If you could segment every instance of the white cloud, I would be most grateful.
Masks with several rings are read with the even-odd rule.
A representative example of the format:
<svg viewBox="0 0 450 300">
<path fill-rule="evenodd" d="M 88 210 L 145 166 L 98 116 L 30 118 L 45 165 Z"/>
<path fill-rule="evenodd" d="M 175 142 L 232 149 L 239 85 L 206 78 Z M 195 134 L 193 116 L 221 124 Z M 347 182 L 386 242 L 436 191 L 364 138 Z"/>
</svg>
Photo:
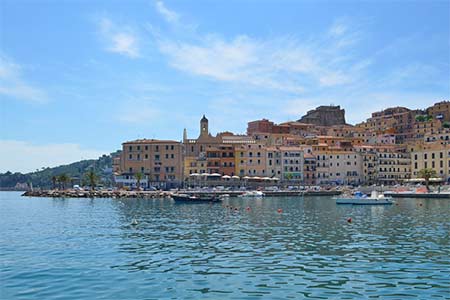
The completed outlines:
<svg viewBox="0 0 450 300">
<path fill-rule="evenodd" d="M 196 31 L 194 38 L 190 33 L 186 38 L 171 36 L 170 32 L 153 34 L 161 52 L 167 56 L 170 66 L 181 71 L 219 81 L 238 83 L 260 88 L 277 90 L 295 93 L 303 93 L 307 88 L 330 87 L 349 84 L 357 80 L 368 64 L 363 64 L 361 60 L 349 54 L 348 47 L 357 41 L 358 32 L 350 30 L 342 19 L 333 24 L 329 30 L 312 38 L 299 38 L 290 36 L 263 38 L 256 39 L 246 35 L 239 35 L 229 39 L 213 34 L 200 34 Z"/>
<path fill-rule="evenodd" d="M 99 20 L 98 25 L 100 34 L 106 45 L 106 50 L 111 52 L 120 54 L 131 58 L 135 58 L 140 57 L 140 49 L 138 36 L 132 28 L 128 26 L 122 26 L 114 24 L 109 18 L 104 17 Z"/>
<path fill-rule="evenodd" d="M 161 51 L 168 57 L 170 65 L 177 69 L 194 75 L 198 75 L 220 81 L 234 82 L 253 85 L 253 86 L 299 93 L 305 90 L 305 85 L 333 86 L 351 83 L 356 79 L 362 68 L 354 68 L 359 62 L 346 60 L 337 49 L 328 52 L 329 48 L 323 51 L 318 47 L 316 42 L 302 42 L 296 38 L 284 37 L 259 40 L 244 35 L 228 40 L 215 36 L 202 36 L 195 42 L 182 41 L 167 39 L 159 39 L 158 43 Z"/>
<path fill-rule="evenodd" d="M 0 56 L 0 95 L 11 97 L 22 100 L 38 103 L 44 103 L 48 101 L 48 96 L 46 92 L 42 89 L 32 85 L 26 82 L 23 78 L 22 71 L 22 67 L 8 59 L 4 57 Z"/>
<path fill-rule="evenodd" d="M 174 23 L 178 22 L 179 18 L 179 15 L 175 12 L 167 8 L 163 2 L 164 1 L 156 1 L 155 3 L 155 7 L 158 13 L 162 16 L 163 16 L 166 21 L 170 23 Z"/>
<path fill-rule="evenodd" d="M 86 149 L 77 144 L 50 144 L 38 145 L 26 141 L 8 140 L 0 140 L 0 172 L 4 172 L 8 171 L 15 172 L 30 172 L 43 167 L 53 167 L 78 161 L 82 159 L 94 159 L 108 152 L 91 149 Z"/>
</svg>

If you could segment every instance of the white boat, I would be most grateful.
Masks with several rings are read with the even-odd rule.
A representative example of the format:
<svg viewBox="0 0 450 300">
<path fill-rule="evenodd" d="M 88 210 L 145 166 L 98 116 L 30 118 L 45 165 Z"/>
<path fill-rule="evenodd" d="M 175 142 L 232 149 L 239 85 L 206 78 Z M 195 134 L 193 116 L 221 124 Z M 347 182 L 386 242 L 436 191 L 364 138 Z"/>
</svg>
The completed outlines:
<svg viewBox="0 0 450 300">
<path fill-rule="evenodd" d="M 240 197 L 263 197 L 266 195 L 261 191 L 247 191 L 242 194 L 238 196 Z"/>
<path fill-rule="evenodd" d="M 229 199 L 230 197 L 230 195 L 228 194 L 223 194 L 218 197 L 221 201 L 222 200 Z"/>
<path fill-rule="evenodd" d="M 392 197 L 388 197 L 381 193 L 380 195 L 377 191 L 372 191 L 370 198 L 366 195 L 360 192 L 355 192 L 354 196 L 346 197 L 337 197 L 335 198 L 336 202 L 336 204 L 340 204 L 363 205 L 389 205 L 393 204 Z"/>
</svg>

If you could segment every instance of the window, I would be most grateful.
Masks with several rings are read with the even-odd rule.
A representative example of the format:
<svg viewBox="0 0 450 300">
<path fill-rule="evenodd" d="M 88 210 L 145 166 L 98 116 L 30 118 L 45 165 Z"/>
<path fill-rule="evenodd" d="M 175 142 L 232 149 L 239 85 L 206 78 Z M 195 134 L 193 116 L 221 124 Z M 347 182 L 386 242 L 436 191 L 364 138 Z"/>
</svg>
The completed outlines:
<svg viewBox="0 0 450 300">
<path fill-rule="evenodd" d="M 148 154 L 145 154 L 145 159 L 148 159 Z"/>
<path fill-rule="evenodd" d="M 171 158 L 174 159 L 175 158 L 174 154 L 171 154 Z"/>
<path fill-rule="evenodd" d="M 166 150 L 169 150 L 169 146 L 167 144 L 165 147 Z"/>
<path fill-rule="evenodd" d="M 146 145 L 145 148 L 145 150 L 148 150 L 148 145 Z"/>
<path fill-rule="evenodd" d="M 132 146 L 129 146 L 129 151 L 132 151 Z"/>
<path fill-rule="evenodd" d="M 156 155 L 155 156 L 155 161 L 159 161 L 160 159 L 160 155 L 158 154 Z"/>
<path fill-rule="evenodd" d="M 132 160 L 132 154 L 129 154 L 129 159 Z"/>
<path fill-rule="evenodd" d="M 133 168 L 131 166 L 129 169 L 130 174 L 131 173 L 133 173 Z"/>
<path fill-rule="evenodd" d="M 171 145 L 171 150 L 174 150 L 174 145 Z"/>
</svg>

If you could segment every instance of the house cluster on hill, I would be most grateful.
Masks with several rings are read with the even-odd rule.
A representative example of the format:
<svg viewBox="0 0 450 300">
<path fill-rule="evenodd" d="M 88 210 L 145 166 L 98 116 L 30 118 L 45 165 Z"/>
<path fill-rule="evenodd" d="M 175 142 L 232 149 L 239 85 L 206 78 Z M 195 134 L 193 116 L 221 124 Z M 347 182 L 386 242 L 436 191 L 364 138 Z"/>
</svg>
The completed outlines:
<svg viewBox="0 0 450 300">
<path fill-rule="evenodd" d="M 180 185 L 185 181 L 212 178 L 216 180 L 250 180 L 287 182 L 310 185 L 339 184 L 376 184 L 393 185 L 418 176 L 420 169 L 433 168 L 441 181 L 448 181 L 450 176 L 450 101 L 443 101 L 423 110 L 412 110 L 405 107 L 395 107 L 372 113 L 371 117 L 364 122 L 354 125 L 347 124 L 345 120 L 345 111 L 338 106 L 322 106 L 310 111 L 299 120 L 277 124 L 267 119 L 256 120 L 248 123 L 246 135 L 237 135 L 230 132 L 222 132 L 214 136 L 209 131 L 209 121 L 204 115 L 200 122 L 200 133 L 196 139 L 189 139 L 185 129 L 182 141 L 145 139 L 123 142 L 122 152 L 113 158 L 113 169 L 117 186 L 136 186 L 136 174 L 140 173 L 142 186 L 158 186 L 175 187 Z"/>
</svg>

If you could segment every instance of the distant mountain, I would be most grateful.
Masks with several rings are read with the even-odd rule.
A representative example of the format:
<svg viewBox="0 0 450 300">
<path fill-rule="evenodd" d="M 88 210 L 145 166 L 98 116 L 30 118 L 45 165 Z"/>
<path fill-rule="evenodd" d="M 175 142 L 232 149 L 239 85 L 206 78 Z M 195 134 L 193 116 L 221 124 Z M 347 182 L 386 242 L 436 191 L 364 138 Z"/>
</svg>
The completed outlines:
<svg viewBox="0 0 450 300">
<path fill-rule="evenodd" d="M 95 159 L 76 162 L 51 168 L 44 168 L 41 170 L 24 174 L 19 172 L 11 173 L 13 172 L 0 173 L 0 189 L 7 190 L 22 190 L 27 188 L 31 183 L 34 188 L 52 188 L 52 177 L 64 174 L 68 175 L 72 180 L 72 184 L 84 184 L 84 179 L 85 175 L 89 170 L 93 170 L 101 179 L 101 184 L 105 186 L 111 186 L 112 182 L 112 157 L 118 155 L 120 150 L 109 155 L 104 155 L 95 160 Z"/>
</svg>

